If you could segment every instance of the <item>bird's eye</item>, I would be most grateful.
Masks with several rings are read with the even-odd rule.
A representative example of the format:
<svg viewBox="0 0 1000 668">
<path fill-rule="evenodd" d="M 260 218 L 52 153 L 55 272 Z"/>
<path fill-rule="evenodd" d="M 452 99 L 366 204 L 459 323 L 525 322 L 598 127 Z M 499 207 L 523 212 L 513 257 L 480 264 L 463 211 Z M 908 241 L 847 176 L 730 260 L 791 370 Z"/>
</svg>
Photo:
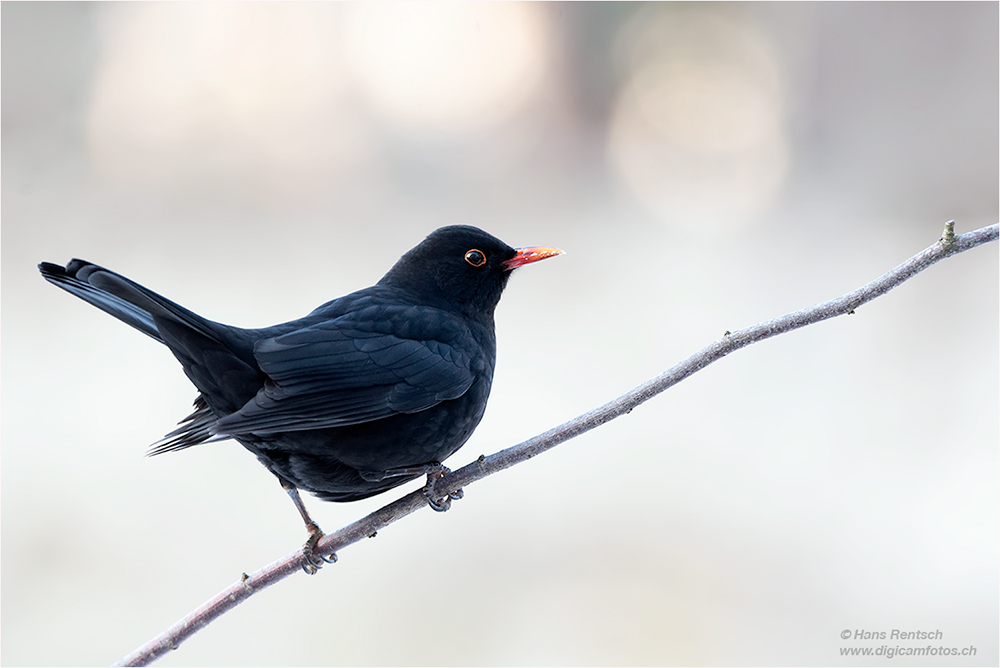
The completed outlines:
<svg viewBox="0 0 1000 668">
<path fill-rule="evenodd" d="M 481 267 L 487 262 L 486 257 L 484 253 L 476 249 L 473 249 L 466 252 L 465 259 L 467 263 L 474 267 Z"/>
</svg>

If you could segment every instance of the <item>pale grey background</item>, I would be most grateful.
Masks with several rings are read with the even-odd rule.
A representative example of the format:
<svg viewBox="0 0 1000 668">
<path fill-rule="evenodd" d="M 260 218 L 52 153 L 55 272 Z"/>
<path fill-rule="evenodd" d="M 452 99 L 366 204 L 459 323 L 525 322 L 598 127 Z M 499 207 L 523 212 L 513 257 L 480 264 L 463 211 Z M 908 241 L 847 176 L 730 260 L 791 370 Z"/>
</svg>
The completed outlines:
<svg viewBox="0 0 1000 668">
<path fill-rule="evenodd" d="M 951 217 L 964 232 L 998 218 L 998 9 L 996 3 L 589 5 L 118 4 L 2 4 L 3 220 L 2 663 L 9 665 L 107 664 L 117 659 L 247 572 L 298 548 L 305 536 L 297 515 L 274 479 L 237 445 L 223 442 L 148 460 L 143 450 L 185 415 L 195 393 L 166 349 L 39 279 L 34 264 L 82 257 L 117 270 L 211 318 L 248 327 L 284 321 L 378 279 L 399 255 L 441 224 L 473 223 L 516 245 L 559 245 L 569 254 L 517 272 L 498 311 L 499 359 L 493 398 L 480 430 L 449 463 L 460 466 L 609 400 L 731 330 L 836 296 L 870 280 L 931 243 Z M 841 659 L 840 648 L 884 644 L 841 641 L 841 631 L 942 630 L 941 647 L 977 647 L 976 657 L 894 658 L 901 665 L 996 665 L 998 658 L 998 261 L 995 244 L 946 261 L 857 313 L 740 351 L 614 423 L 471 488 L 446 516 L 424 511 L 346 551 L 317 577 L 293 577 L 233 611 L 162 661 L 162 665 L 633 664 L 881 665 L 882 659 Z M 417 485 L 348 506 L 306 501 L 322 527 L 335 530 Z"/>
</svg>

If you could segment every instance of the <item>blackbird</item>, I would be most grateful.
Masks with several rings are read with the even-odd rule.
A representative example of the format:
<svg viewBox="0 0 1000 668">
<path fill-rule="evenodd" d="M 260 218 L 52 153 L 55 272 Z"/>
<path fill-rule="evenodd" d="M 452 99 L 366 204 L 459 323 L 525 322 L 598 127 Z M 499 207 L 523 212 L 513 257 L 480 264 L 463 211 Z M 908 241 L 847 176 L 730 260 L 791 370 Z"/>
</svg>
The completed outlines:
<svg viewBox="0 0 1000 668">
<path fill-rule="evenodd" d="M 303 318 L 261 329 L 245 329 L 212 322 L 120 275 L 77 258 L 64 267 L 46 262 L 38 266 L 44 278 L 168 346 L 199 393 L 189 416 L 150 449 L 150 455 L 179 450 L 210 441 L 235 438 L 278 478 L 298 509 L 311 536 L 304 548 L 308 573 L 322 566 L 312 550 L 323 533 L 305 509 L 297 490 L 305 490 L 327 501 L 350 501 L 370 497 L 427 474 L 426 496 L 434 509 L 446 510 L 451 499 L 434 494 L 434 481 L 448 470 L 440 464 L 467 441 L 483 416 L 492 381 L 496 356 L 494 311 L 513 269 L 564 252 L 548 247 L 513 248 L 478 228 L 463 225 L 439 228 L 401 258 L 377 284 L 323 304 Z"/>
</svg>

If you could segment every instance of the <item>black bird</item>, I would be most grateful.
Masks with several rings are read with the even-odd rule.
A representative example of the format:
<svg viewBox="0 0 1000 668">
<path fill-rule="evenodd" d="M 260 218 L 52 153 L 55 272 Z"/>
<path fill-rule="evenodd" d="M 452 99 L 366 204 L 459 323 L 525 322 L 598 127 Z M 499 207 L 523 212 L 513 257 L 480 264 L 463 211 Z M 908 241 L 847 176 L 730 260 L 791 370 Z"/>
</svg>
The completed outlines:
<svg viewBox="0 0 1000 668">
<path fill-rule="evenodd" d="M 298 494 L 299 488 L 331 502 L 366 499 L 427 473 L 426 495 L 433 508 L 445 510 L 451 499 L 435 496 L 433 483 L 445 470 L 440 464 L 464 444 L 483 417 L 497 357 L 493 314 L 513 268 L 563 253 L 548 247 L 513 248 L 474 226 L 452 226 L 439 229 L 403 256 L 377 284 L 324 304 L 301 319 L 261 329 L 243 329 L 210 321 L 118 274 L 76 258 L 65 267 L 45 262 L 38 266 L 44 278 L 168 346 L 198 390 L 194 412 L 151 448 L 150 455 L 179 450 L 205 442 L 233 438 L 250 451 L 277 477 L 297 507 L 311 536 L 304 549 L 309 573 L 322 565 L 311 551 L 323 533 L 311 519 Z"/>
</svg>

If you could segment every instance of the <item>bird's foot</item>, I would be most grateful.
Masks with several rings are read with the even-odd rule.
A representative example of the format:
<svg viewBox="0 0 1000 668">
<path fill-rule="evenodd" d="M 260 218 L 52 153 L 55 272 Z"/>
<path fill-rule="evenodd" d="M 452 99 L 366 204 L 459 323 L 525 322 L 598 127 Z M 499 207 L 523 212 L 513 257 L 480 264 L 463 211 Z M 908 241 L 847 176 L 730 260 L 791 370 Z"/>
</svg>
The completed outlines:
<svg viewBox="0 0 1000 668">
<path fill-rule="evenodd" d="M 306 529 L 310 536 L 303 546 L 302 551 L 305 562 L 302 567 L 305 572 L 310 575 L 317 573 L 324 563 L 335 563 L 338 557 L 334 552 L 327 556 L 315 554 L 315 548 L 324 533 L 319 526 L 311 518 L 302 501 L 297 488 L 290 482 L 279 476 L 279 480 L 282 486 L 286 491 L 302 518 Z"/>
<path fill-rule="evenodd" d="M 404 467 L 391 469 L 384 471 L 359 471 L 360 476 L 367 482 L 379 482 L 387 478 L 407 476 L 427 475 L 427 482 L 423 491 L 430 507 L 439 512 L 447 511 L 450 507 L 451 501 L 463 498 L 464 494 L 463 490 L 459 489 L 444 495 L 437 494 L 435 490 L 436 482 L 445 475 L 450 473 L 450 469 L 435 461 L 434 463 L 412 467 Z"/>
<path fill-rule="evenodd" d="M 326 563 L 336 563 L 338 558 L 335 552 L 328 555 L 319 555 L 315 553 L 315 548 L 321 538 L 325 535 L 318 525 L 313 524 L 313 526 L 310 530 L 310 537 L 303 546 L 302 551 L 305 562 L 302 566 L 304 572 L 310 575 L 316 574 L 322 567 Z"/>
<path fill-rule="evenodd" d="M 438 480 L 450 472 L 450 469 L 440 464 L 437 464 L 427 472 L 427 482 L 423 490 L 424 495 L 427 500 L 429 506 L 434 510 L 440 512 L 444 512 L 450 509 L 452 500 L 457 500 L 464 497 L 464 491 L 460 488 L 442 496 L 436 493 L 435 487 Z"/>
</svg>

